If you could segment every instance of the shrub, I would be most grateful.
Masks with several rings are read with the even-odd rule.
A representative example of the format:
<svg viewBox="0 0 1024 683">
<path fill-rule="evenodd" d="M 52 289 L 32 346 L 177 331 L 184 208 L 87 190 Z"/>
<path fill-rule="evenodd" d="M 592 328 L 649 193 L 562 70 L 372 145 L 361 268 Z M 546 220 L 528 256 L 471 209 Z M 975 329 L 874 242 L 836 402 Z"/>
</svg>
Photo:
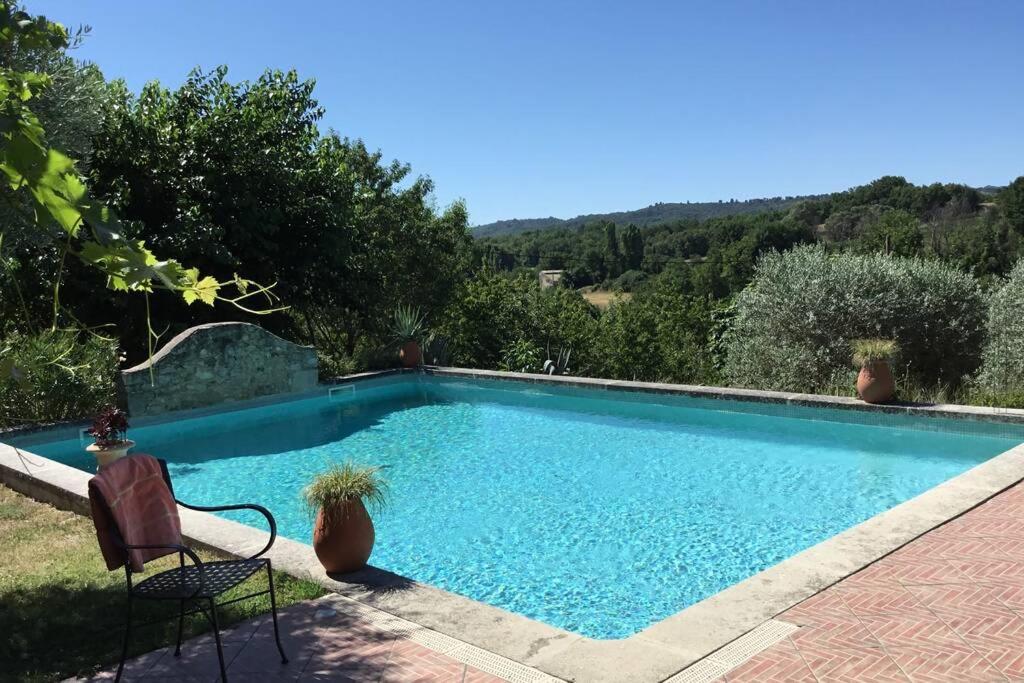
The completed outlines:
<svg viewBox="0 0 1024 683">
<path fill-rule="evenodd" d="M 502 352 L 502 358 L 498 368 L 503 371 L 526 373 L 539 373 L 543 371 L 544 351 L 537 344 L 529 340 L 519 339 L 506 346 Z"/>
<path fill-rule="evenodd" d="M 610 284 L 613 291 L 630 292 L 635 291 L 648 280 L 648 274 L 639 270 L 627 270 Z"/>
<path fill-rule="evenodd" d="M 1024 397 L 1024 260 L 1020 260 L 1013 269 L 1004 285 L 993 294 L 990 303 L 987 322 L 988 336 L 983 355 L 983 364 L 978 383 L 983 392 L 999 395 L 1006 394 Z"/>
<path fill-rule="evenodd" d="M 696 383 L 715 383 L 718 379 L 713 348 L 716 313 L 715 305 L 705 297 L 686 295 L 671 279 L 663 276 L 627 300 L 616 301 L 602 317 L 593 352 L 594 375 L 618 379 Z"/>
<path fill-rule="evenodd" d="M 436 327 L 438 334 L 448 340 L 448 348 L 453 364 L 466 367 L 495 368 L 503 361 L 505 353 L 514 342 L 528 342 L 553 356 L 563 349 L 573 348 L 574 365 L 584 369 L 588 362 L 587 350 L 590 346 L 598 315 L 595 309 L 575 290 L 559 286 L 541 289 L 533 273 L 504 274 L 485 270 L 462 284 L 452 302 L 439 317 Z"/>
<path fill-rule="evenodd" d="M 54 422 L 85 417 L 96 413 L 104 406 L 115 401 L 115 379 L 118 363 L 116 341 L 95 335 L 66 331 L 49 331 L 34 335 L 13 334 L 0 342 L 0 426 L 8 427 L 22 424 Z"/>
<path fill-rule="evenodd" d="M 940 262 L 881 255 L 830 255 L 820 246 L 805 246 L 786 253 L 769 253 L 759 261 L 752 283 L 737 298 L 737 313 L 728 339 L 725 375 L 731 384 L 762 389 L 805 392 L 850 391 L 853 383 L 850 340 L 877 337 L 895 340 L 902 351 L 894 370 L 929 386 L 942 385 L 957 386 L 978 367 L 983 336 L 984 298 L 978 283 L 968 276 Z"/>
</svg>

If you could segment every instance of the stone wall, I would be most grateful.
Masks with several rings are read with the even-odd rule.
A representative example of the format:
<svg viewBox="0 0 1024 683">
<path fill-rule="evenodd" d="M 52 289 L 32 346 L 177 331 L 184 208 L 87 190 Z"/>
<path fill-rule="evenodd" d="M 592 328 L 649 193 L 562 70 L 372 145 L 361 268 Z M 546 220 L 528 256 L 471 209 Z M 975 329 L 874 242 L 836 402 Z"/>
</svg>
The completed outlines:
<svg viewBox="0 0 1024 683">
<path fill-rule="evenodd" d="M 310 390 L 317 385 L 317 359 L 314 349 L 286 341 L 255 325 L 237 322 L 200 325 L 186 330 L 169 341 L 148 361 L 120 373 L 121 399 L 132 416 L 151 415 L 177 410 L 196 408 L 269 395 Z"/>
</svg>

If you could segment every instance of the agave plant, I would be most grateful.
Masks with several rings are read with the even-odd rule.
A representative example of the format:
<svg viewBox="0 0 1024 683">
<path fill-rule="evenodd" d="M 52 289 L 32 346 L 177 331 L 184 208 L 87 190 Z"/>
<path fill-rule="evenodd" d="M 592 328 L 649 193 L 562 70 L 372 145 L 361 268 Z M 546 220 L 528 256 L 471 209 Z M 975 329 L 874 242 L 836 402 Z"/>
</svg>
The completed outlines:
<svg viewBox="0 0 1024 683">
<path fill-rule="evenodd" d="M 400 344 L 410 341 L 419 341 L 425 329 L 425 318 L 419 309 L 409 306 L 399 306 L 394 313 L 390 330 L 393 340 Z"/>
<path fill-rule="evenodd" d="M 544 362 L 543 369 L 545 374 L 552 375 L 564 375 L 569 373 L 569 361 L 571 357 L 572 348 L 564 349 L 559 349 L 557 355 L 552 359 L 550 347 L 548 348 L 548 359 Z"/>
</svg>

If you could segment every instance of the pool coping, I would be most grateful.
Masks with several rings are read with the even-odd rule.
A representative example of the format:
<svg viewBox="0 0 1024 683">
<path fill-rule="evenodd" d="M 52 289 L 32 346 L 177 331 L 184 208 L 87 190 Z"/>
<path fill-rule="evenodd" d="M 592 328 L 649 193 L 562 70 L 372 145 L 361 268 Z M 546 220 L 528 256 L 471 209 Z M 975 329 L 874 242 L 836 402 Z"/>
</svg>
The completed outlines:
<svg viewBox="0 0 1024 683">
<path fill-rule="evenodd" d="M 945 482 L 711 596 L 623 640 L 594 640 L 436 588 L 375 569 L 336 580 L 326 576 L 309 545 L 281 537 L 269 554 L 277 568 L 296 576 L 312 579 L 342 595 L 562 679 L 587 681 L 659 681 L 670 677 L 715 652 L 803 600 L 859 570 L 936 527 L 960 515 L 1024 479 L 1024 443 L 994 457 Z M 427 375 L 505 379 L 565 385 L 705 397 L 1020 423 L 1024 424 L 1024 411 L 966 406 L 872 406 L 841 397 L 531 375 L 450 368 L 424 368 Z M 89 474 L 12 446 L 0 443 L 0 481 L 27 495 L 88 515 L 87 488 Z M 188 542 L 240 556 L 265 544 L 267 533 L 205 513 L 181 510 L 183 530 Z M 401 373 L 388 371 L 341 378 L 324 384 L 341 384 Z M 240 402 L 212 412 L 248 407 L 254 402 Z M 262 405 L 282 399 L 278 396 L 254 401 Z M 186 412 L 188 417 L 212 411 L 199 409 Z"/>
</svg>

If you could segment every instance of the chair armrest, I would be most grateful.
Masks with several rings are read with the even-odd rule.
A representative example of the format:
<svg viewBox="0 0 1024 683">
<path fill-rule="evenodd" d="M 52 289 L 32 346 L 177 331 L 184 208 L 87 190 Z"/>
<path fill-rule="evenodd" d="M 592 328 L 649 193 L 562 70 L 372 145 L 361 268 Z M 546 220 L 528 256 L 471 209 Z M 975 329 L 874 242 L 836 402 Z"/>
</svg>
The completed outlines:
<svg viewBox="0 0 1024 683">
<path fill-rule="evenodd" d="M 245 559 L 254 559 L 259 557 L 268 551 L 272 546 L 276 539 L 277 531 L 276 522 L 272 514 L 265 507 L 255 504 L 239 504 L 216 506 L 207 506 L 191 505 L 176 499 L 177 504 L 188 509 L 204 512 L 212 512 L 242 510 L 252 510 L 260 513 L 266 518 L 269 528 L 270 537 L 266 545 L 258 552 Z"/>
</svg>

